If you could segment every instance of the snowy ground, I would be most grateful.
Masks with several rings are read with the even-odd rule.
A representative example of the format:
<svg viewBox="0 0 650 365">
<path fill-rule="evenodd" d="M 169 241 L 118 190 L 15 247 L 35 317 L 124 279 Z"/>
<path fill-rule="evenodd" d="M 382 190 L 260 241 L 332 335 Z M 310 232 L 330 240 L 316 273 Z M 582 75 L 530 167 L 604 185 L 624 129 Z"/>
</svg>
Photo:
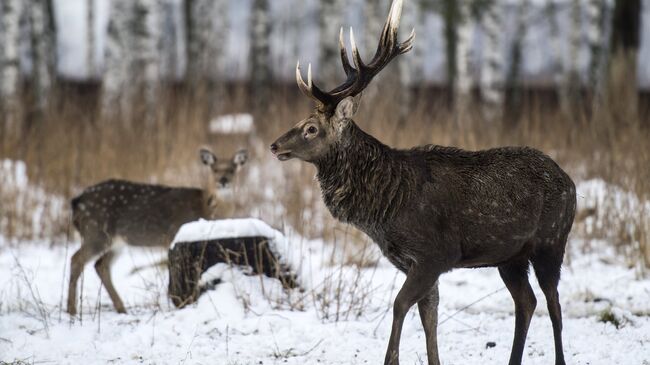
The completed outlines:
<svg viewBox="0 0 650 365">
<path fill-rule="evenodd" d="M 382 259 L 377 267 L 360 269 L 326 265 L 329 247 L 318 241 L 299 240 L 304 259 L 302 270 L 307 292 L 284 293 L 274 279 L 246 276 L 236 269 L 220 267 L 223 283 L 201 297 L 197 304 L 176 311 L 166 299 L 167 271 L 153 268 L 130 274 L 133 267 L 157 261 L 163 253 L 126 248 L 113 267 L 114 281 L 129 311 L 127 315 L 116 314 L 91 265 L 87 266 L 83 280 L 83 316 L 73 320 L 61 310 L 67 288 L 67 268 L 70 255 L 79 243 L 73 242 L 68 249 L 30 242 L 11 246 L 0 240 L 0 362 L 22 360 L 30 363 L 79 364 L 134 363 L 159 364 L 314 364 L 376 364 L 382 362 L 390 328 L 392 300 L 404 277 Z M 565 355 L 569 364 L 650 364 L 650 280 L 638 278 L 634 270 L 610 259 L 614 255 L 604 249 L 597 253 L 573 257 L 564 270 L 560 288 L 564 317 Z M 441 358 L 444 364 L 506 363 L 509 354 L 514 321 L 511 299 L 495 269 L 456 270 L 441 279 L 441 297 L 439 338 Z M 550 364 L 553 357 L 552 333 L 544 298 L 533 278 L 538 307 L 528 336 L 524 364 Z M 413 309 L 405 322 L 401 350 L 402 364 L 426 364 L 424 337 L 417 310 Z M 609 308 L 621 322 L 618 330 L 613 324 L 598 321 L 602 312 Z M 569 245 L 577 247 L 582 243 L 574 239 Z M 488 342 L 496 342 L 496 347 L 486 348 Z"/>
</svg>

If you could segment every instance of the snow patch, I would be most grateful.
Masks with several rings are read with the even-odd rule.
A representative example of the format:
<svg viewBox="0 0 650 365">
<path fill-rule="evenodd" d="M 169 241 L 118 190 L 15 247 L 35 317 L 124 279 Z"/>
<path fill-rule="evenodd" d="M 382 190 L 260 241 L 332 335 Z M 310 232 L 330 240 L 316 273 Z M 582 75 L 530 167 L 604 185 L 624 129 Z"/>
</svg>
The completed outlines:
<svg viewBox="0 0 650 365">
<path fill-rule="evenodd" d="M 253 117 L 249 114 L 229 114 L 227 115 L 220 116 L 211 120 L 209 126 L 210 133 L 215 134 L 242 134 L 251 133 L 253 130 Z"/>
</svg>

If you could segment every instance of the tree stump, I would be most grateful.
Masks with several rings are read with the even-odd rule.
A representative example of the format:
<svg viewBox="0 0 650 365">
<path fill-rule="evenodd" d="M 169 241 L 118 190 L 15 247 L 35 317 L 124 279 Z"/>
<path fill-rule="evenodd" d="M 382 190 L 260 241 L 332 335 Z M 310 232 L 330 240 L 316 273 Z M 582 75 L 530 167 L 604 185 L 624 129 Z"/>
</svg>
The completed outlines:
<svg viewBox="0 0 650 365">
<path fill-rule="evenodd" d="M 219 263 L 247 267 L 255 274 L 260 274 L 281 280 L 283 287 L 288 288 L 293 288 L 297 286 L 295 276 L 287 265 L 281 262 L 278 256 L 271 247 L 272 241 L 267 237 L 261 236 L 222 238 L 188 242 L 175 242 L 169 252 L 169 296 L 176 307 L 181 308 L 196 301 L 202 292 L 199 282 L 201 275 L 209 268 Z"/>
</svg>

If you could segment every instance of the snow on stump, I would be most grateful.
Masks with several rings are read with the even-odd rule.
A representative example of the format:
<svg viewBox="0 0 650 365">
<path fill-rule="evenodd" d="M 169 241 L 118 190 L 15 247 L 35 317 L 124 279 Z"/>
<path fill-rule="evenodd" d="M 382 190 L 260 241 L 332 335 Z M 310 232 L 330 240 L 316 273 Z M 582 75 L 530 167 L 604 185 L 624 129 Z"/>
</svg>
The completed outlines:
<svg viewBox="0 0 650 365">
<path fill-rule="evenodd" d="M 293 288 L 297 287 L 296 278 L 289 265 L 285 260 L 287 244 L 283 235 L 259 219 L 229 219 L 211 221 L 201 220 L 185 224 L 179 229 L 169 251 L 169 289 L 168 294 L 175 306 L 181 308 L 196 301 L 202 290 L 200 283 L 201 274 L 218 263 L 225 263 L 230 265 L 241 266 L 253 274 L 262 274 L 269 277 L 280 279 L 284 288 Z"/>
</svg>

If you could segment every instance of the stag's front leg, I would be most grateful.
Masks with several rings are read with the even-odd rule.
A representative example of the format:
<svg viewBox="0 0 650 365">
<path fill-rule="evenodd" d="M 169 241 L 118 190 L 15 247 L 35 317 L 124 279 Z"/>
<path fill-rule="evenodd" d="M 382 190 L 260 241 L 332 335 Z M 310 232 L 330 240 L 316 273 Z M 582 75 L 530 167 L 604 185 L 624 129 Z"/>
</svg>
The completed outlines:
<svg viewBox="0 0 650 365">
<path fill-rule="evenodd" d="M 418 301 L 418 307 L 426 338 L 427 356 L 429 365 L 440 365 L 437 343 L 438 306 L 439 302 L 438 280 L 434 285 L 424 297 Z"/>
<path fill-rule="evenodd" d="M 413 305 L 424 297 L 435 284 L 440 273 L 432 271 L 431 268 L 425 268 L 420 265 L 415 265 L 409 271 L 405 282 L 399 292 L 395 300 L 393 310 L 393 319 L 392 328 L 385 360 L 385 365 L 399 365 L 399 346 L 403 321 L 408 311 Z"/>
</svg>

